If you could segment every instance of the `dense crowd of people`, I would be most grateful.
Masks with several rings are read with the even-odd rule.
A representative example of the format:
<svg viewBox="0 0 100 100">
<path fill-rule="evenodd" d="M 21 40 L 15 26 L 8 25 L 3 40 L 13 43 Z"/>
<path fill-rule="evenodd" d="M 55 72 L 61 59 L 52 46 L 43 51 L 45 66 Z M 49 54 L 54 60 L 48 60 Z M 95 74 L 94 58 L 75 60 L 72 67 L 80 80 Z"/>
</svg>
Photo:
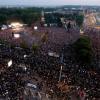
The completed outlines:
<svg viewBox="0 0 100 100">
<path fill-rule="evenodd" d="M 23 81 L 23 77 L 25 73 L 29 75 L 31 77 L 35 71 L 42 79 L 43 85 L 45 82 L 46 86 L 46 93 L 52 93 L 55 98 L 55 95 L 59 97 L 60 96 L 67 98 L 71 98 L 72 95 L 74 95 L 78 98 L 84 96 L 82 97 L 88 98 L 85 100 L 90 100 L 94 99 L 95 100 L 99 100 L 100 98 L 100 76 L 99 72 L 100 68 L 97 66 L 96 65 L 92 67 L 93 66 L 84 66 L 76 62 L 76 60 L 73 55 L 74 55 L 71 45 L 67 45 L 67 43 L 65 45 L 61 45 L 67 40 L 63 40 L 63 43 L 61 43 L 62 39 L 66 36 L 66 34 L 59 35 L 62 34 L 61 33 L 62 29 L 59 29 L 58 35 L 61 37 L 57 37 L 55 33 L 56 32 L 56 28 L 52 28 L 52 30 L 46 29 L 49 31 L 48 32 L 52 33 L 50 37 L 54 36 L 53 40 L 52 38 L 45 43 L 44 42 L 38 51 L 39 52 L 34 52 L 30 49 L 24 49 L 20 47 L 16 47 L 12 46 L 9 44 L 0 44 L 0 90 L 0 97 L 3 98 L 8 98 L 8 100 L 17 100 L 23 95 L 23 91 L 25 86 L 25 81 Z M 66 85 L 74 87 L 70 90 L 71 91 L 65 93 L 59 88 L 57 84 L 59 84 L 59 77 L 60 71 L 61 66 L 63 66 L 61 76 L 62 76 L 60 81 L 64 83 Z M 58 53 L 59 57 L 54 57 L 49 56 L 48 53 L 49 51 L 53 51 Z M 85 32 L 89 35 L 91 33 L 92 40 L 96 41 L 98 37 L 97 38 L 93 38 L 95 37 L 93 31 L 94 30 L 92 30 Z M 13 62 L 12 66 L 10 67 L 9 68 L 7 64 L 9 60 L 12 60 Z M 19 67 L 22 65 L 24 65 L 27 67 L 27 71 L 25 71 Z M 63 61 L 61 61 L 62 57 L 61 59 L 63 53 Z M 78 37 L 76 36 L 78 35 L 74 34 L 75 37 Z M 60 43 L 58 43 L 58 40 L 60 40 Z M 73 33 L 72 31 L 71 35 Z M 70 40 L 66 41 L 68 42 Z M 53 33 L 54 30 L 54 35 Z M 93 47 L 95 46 L 94 44 Z"/>
<path fill-rule="evenodd" d="M 22 92 L 25 84 L 22 80 L 22 76 L 23 70 L 18 67 L 20 66 L 18 65 L 23 64 L 30 66 L 27 68 L 30 73 L 34 72 L 38 74 L 44 81 L 43 81 L 47 86 L 47 92 L 51 90 L 52 90 L 55 95 L 63 93 L 64 92 L 61 92 L 57 86 L 59 78 L 59 74 L 61 63 L 60 58 L 51 57 L 46 54 L 44 55 L 39 53 L 35 54 L 32 53 L 31 50 L 27 49 L 25 50 L 19 47 L 20 48 L 13 47 L 15 48 L 10 48 L 10 46 L 8 45 L 1 45 L 0 50 L 1 50 L 0 55 L 0 63 L 1 61 L 0 67 L 3 66 L 3 69 L 1 70 L 0 79 L 1 81 L 0 86 L 1 96 L 7 96 L 13 100 L 16 100 L 16 97 L 18 97 L 18 95 L 23 95 L 20 93 L 20 89 Z M 65 48 L 67 48 L 67 52 L 66 54 L 66 49 L 64 53 L 63 64 L 62 76 L 61 81 L 64 81 L 67 85 L 76 87 L 73 89 L 76 91 L 77 91 L 77 89 L 83 91 L 88 95 L 86 95 L 88 99 L 96 98 L 100 98 L 100 85 L 99 80 L 100 82 L 100 76 L 99 71 L 91 68 L 92 67 L 88 68 L 85 66 L 80 65 L 75 63 L 75 59 L 73 59 L 73 58 L 70 46 L 66 47 L 65 45 Z M 7 63 L 8 59 L 9 60 L 12 59 L 14 63 L 11 68 L 8 68 Z M 27 57 L 23 56 L 25 55 L 29 55 Z M 72 92 L 71 90 L 70 92 Z M 78 93 L 79 91 L 77 92 Z"/>
<path fill-rule="evenodd" d="M 85 30 L 85 35 L 88 35 L 91 39 L 92 41 L 93 51 L 95 55 L 94 54 L 95 58 L 95 63 L 99 68 L 100 66 L 100 30 L 95 28 L 90 28 Z"/>
</svg>

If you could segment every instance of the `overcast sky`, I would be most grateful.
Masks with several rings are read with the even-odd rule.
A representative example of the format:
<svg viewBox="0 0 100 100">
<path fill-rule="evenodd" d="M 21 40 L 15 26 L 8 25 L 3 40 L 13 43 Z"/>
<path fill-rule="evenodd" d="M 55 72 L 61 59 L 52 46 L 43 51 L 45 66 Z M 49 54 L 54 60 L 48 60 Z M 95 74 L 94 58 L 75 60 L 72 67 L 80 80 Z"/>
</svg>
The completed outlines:
<svg viewBox="0 0 100 100">
<path fill-rule="evenodd" d="M 0 0 L 0 5 L 34 5 L 32 6 L 37 5 L 39 6 L 44 5 L 100 5 L 100 0 Z"/>
</svg>

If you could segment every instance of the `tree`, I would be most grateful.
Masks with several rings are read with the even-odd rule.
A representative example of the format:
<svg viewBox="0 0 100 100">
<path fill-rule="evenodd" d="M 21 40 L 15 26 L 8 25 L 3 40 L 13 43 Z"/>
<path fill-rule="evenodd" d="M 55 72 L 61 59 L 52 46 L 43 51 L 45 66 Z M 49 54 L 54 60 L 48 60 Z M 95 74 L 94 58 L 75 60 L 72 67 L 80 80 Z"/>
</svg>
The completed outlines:
<svg viewBox="0 0 100 100">
<path fill-rule="evenodd" d="M 63 25 L 60 18 L 61 17 L 57 18 L 57 21 L 58 27 L 62 27 Z"/>
<path fill-rule="evenodd" d="M 24 49 L 28 49 L 28 44 L 24 41 L 20 43 L 20 47 Z"/>
<path fill-rule="evenodd" d="M 76 55 L 76 59 L 83 64 L 90 64 L 91 63 L 92 55 L 92 49 L 91 42 L 90 38 L 86 36 L 83 36 L 79 38 L 73 45 Z"/>
<path fill-rule="evenodd" d="M 36 52 L 38 50 L 39 46 L 38 45 L 33 43 L 32 46 L 33 53 L 34 52 Z"/>
<path fill-rule="evenodd" d="M 84 20 L 84 16 L 82 15 L 77 15 L 76 18 L 76 23 L 80 28 L 82 25 Z"/>
<path fill-rule="evenodd" d="M 3 14 L 0 14 L 0 25 L 5 24 L 6 24 L 7 20 L 7 16 Z"/>
<path fill-rule="evenodd" d="M 47 42 L 48 38 L 48 35 L 47 34 L 43 34 L 45 35 L 43 36 L 41 41 L 44 43 Z"/>
<path fill-rule="evenodd" d="M 67 26 L 68 31 L 68 33 L 71 27 L 71 23 L 69 22 Z"/>
<path fill-rule="evenodd" d="M 15 21 L 15 19 L 23 21 L 23 23 L 25 23 L 29 25 L 30 25 L 34 22 L 36 22 L 39 18 L 40 20 L 40 13 L 41 9 L 39 8 L 22 8 L 24 9 L 16 8 L 0 8 L 0 22 L 1 26 L 3 24 L 5 24 L 10 20 L 14 19 Z"/>
</svg>

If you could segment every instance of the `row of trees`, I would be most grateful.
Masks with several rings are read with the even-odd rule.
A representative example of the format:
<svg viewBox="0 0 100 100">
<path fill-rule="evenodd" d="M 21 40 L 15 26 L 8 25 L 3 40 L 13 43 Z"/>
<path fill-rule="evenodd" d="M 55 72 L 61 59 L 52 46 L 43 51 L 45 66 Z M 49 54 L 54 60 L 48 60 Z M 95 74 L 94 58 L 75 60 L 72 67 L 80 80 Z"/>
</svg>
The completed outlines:
<svg viewBox="0 0 100 100">
<path fill-rule="evenodd" d="M 40 18 L 40 14 L 41 10 L 40 8 L 22 8 L 24 9 L 18 8 L 0 8 L 0 25 L 4 24 L 8 24 L 6 23 L 10 20 L 20 20 L 29 25 L 36 21 Z"/>
<path fill-rule="evenodd" d="M 45 20 L 48 25 L 51 23 L 55 23 L 59 26 L 61 27 L 62 25 L 60 18 L 64 17 L 65 18 L 69 20 L 75 20 L 77 25 L 80 27 L 82 26 L 84 19 L 84 15 L 80 14 L 76 13 L 78 14 L 67 14 L 53 13 L 47 13 L 49 14 L 45 14 Z"/>
<path fill-rule="evenodd" d="M 49 27 L 51 23 L 55 23 L 57 26 L 61 27 L 62 25 L 62 23 L 60 19 L 61 18 L 60 14 L 55 13 L 51 13 L 49 14 L 45 14 L 45 21 Z"/>
<path fill-rule="evenodd" d="M 31 24 L 39 19 L 40 19 L 41 13 L 42 10 L 47 11 L 53 11 L 57 9 L 47 8 L 40 8 L 34 7 L 32 8 L 0 8 L 0 22 L 1 26 L 3 24 L 7 24 L 7 21 L 12 19 L 16 20 L 14 19 L 20 20 L 29 25 L 31 25 Z M 69 20 L 75 20 L 78 26 L 81 26 L 83 22 L 84 18 L 84 16 L 77 13 L 78 14 L 74 13 L 76 14 L 63 14 L 57 13 L 53 13 L 51 14 L 45 14 L 46 23 L 48 24 L 51 23 L 57 23 L 57 25 L 61 27 L 62 25 L 60 18 L 63 17 L 68 19 Z"/>
</svg>

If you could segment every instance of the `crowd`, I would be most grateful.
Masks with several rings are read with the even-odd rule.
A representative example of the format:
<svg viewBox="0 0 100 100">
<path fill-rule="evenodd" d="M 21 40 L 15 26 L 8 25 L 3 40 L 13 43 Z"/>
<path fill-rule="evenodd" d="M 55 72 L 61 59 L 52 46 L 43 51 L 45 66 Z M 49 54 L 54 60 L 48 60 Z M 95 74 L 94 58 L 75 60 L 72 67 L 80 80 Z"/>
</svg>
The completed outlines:
<svg viewBox="0 0 100 100">
<path fill-rule="evenodd" d="M 96 66 L 100 67 L 100 30 L 98 29 L 92 28 L 87 29 L 85 31 L 85 35 L 87 35 L 91 38 L 92 42 L 92 44 L 95 58 L 94 56 L 95 59 L 96 57 L 95 62 Z"/>
<path fill-rule="evenodd" d="M 57 43 L 49 40 L 48 42 L 43 44 L 39 51 L 35 53 L 29 49 L 25 49 L 18 47 L 13 47 L 9 44 L 0 44 L 0 97 L 3 98 L 8 98 L 8 100 L 18 100 L 22 96 L 25 85 L 25 81 L 23 81 L 23 76 L 25 73 L 29 75 L 31 78 L 31 74 L 32 76 L 34 71 L 36 73 L 42 78 L 43 85 L 45 82 L 46 86 L 46 93 L 50 94 L 52 93 L 55 98 L 55 95 L 59 96 L 58 97 L 62 95 L 62 97 L 71 98 L 71 96 L 75 94 L 75 95 L 78 99 L 82 93 L 83 92 L 84 97 L 88 99 L 86 100 L 93 100 L 91 99 L 98 100 L 100 99 L 100 74 L 99 72 L 100 68 L 95 66 L 96 67 L 88 66 L 84 66 L 78 63 L 76 63 L 76 60 L 75 60 L 72 47 L 68 45 L 62 45 L 57 42 Z M 69 86 L 73 86 L 74 88 L 70 90 L 71 91 L 67 93 L 63 93 L 58 87 L 60 70 L 61 65 L 63 66 L 62 73 L 61 82 L 63 82 Z M 48 54 L 49 50 L 57 52 L 59 55 L 59 57 L 50 57 Z M 13 65 L 10 67 L 7 66 L 7 62 L 10 60 L 14 61 L 13 62 Z M 27 67 L 27 71 L 25 71 L 19 67 L 22 65 L 24 65 Z M 64 55 L 63 60 L 63 64 L 61 61 L 61 54 L 62 54 Z M 62 37 L 65 37 L 66 36 L 64 35 L 60 37 L 59 37 L 62 41 Z M 95 36 L 92 36 L 93 40 Z M 89 34 L 89 31 L 86 33 Z M 92 32 L 94 31 L 90 31 L 90 33 Z M 60 32 L 57 33 L 60 34 Z M 95 40 L 97 40 L 96 37 Z M 54 36 L 55 38 L 55 33 Z"/>
<path fill-rule="evenodd" d="M 42 82 L 45 83 L 47 85 L 47 89 L 46 92 L 50 92 L 52 90 L 55 95 L 58 95 L 62 93 L 57 86 L 59 78 L 59 74 L 61 63 L 60 58 L 51 57 L 47 55 L 40 54 L 40 52 L 36 54 L 32 54 L 31 50 L 27 49 L 25 50 L 21 48 L 11 48 L 7 45 L 2 45 L 0 51 L 0 59 L 1 63 L 0 67 L 3 66 L 3 71 L 1 71 L 0 78 L 0 88 L 1 96 L 6 97 L 12 98 L 12 100 L 16 100 L 17 97 L 21 97 L 18 95 L 21 95 L 25 85 L 24 81 L 22 81 L 22 75 L 24 75 L 23 72 L 26 73 L 21 69 L 19 67 L 20 64 L 28 65 L 27 72 L 28 70 L 31 74 L 28 75 L 30 75 L 34 72 L 38 74 L 44 81 Z M 73 57 L 70 46 L 66 47 L 64 47 L 68 49 L 66 54 L 66 49 L 64 53 L 65 54 L 63 60 L 63 65 L 62 76 L 61 81 L 64 81 L 67 85 L 76 87 L 74 89 L 76 92 L 78 87 L 78 93 L 80 89 L 81 90 L 85 92 L 87 94 L 86 97 L 90 99 L 95 98 L 100 98 L 100 76 L 99 71 L 98 71 L 94 69 L 88 68 L 86 66 L 82 66 L 78 64 L 75 63 L 75 59 Z M 8 68 L 7 63 L 8 59 L 9 60 L 12 59 L 14 63 L 11 68 Z M 23 56 L 25 55 L 29 55 L 27 57 Z M 70 96 L 72 92 L 73 91 L 70 91 Z"/>
</svg>

